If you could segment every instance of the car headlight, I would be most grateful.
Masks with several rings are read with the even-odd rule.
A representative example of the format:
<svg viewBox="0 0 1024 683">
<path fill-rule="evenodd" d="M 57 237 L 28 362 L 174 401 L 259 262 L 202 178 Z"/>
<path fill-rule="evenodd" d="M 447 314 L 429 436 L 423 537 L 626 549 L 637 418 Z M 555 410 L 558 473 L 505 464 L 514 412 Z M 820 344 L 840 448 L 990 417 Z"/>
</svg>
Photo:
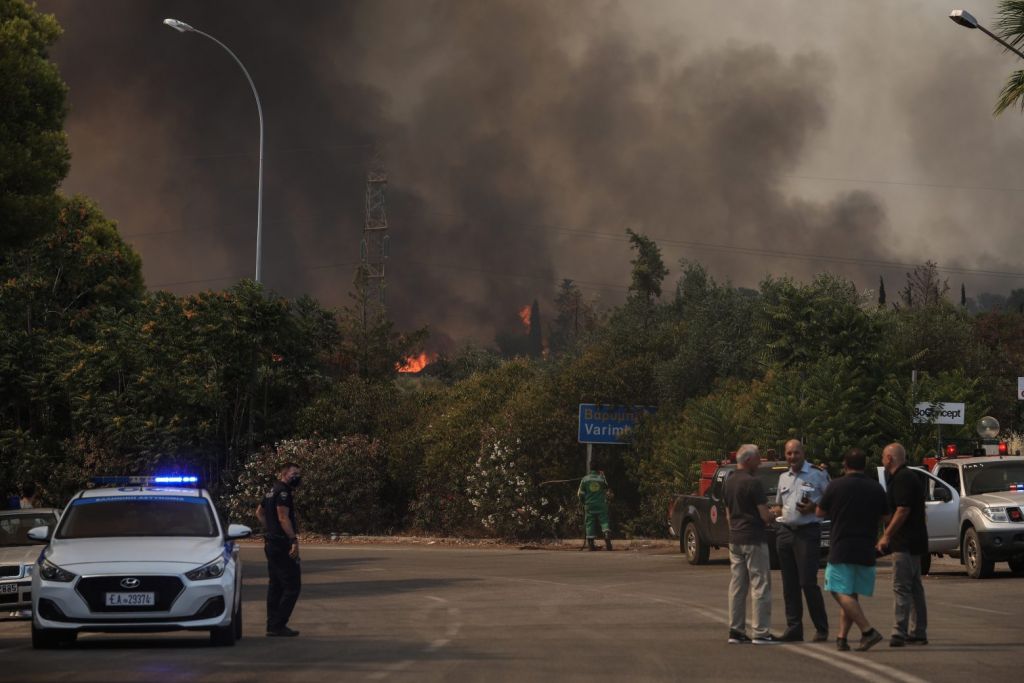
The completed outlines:
<svg viewBox="0 0 1024 683">
<path fill-rule="evenodd" d="M 34 564 L 25 564 L 23 568 L 23 576 L 27 577 L 31 577 L 33 572 Z"/>
<path fill-rule="evenodd" d="M 46 559 L 42 559 L 39 563 L 39 574 L 44 580 L 59 582 L 69 582 L 75 579 L 76 575 L 62 568 Z"/>
<path fill-rule="evenodd" d="M 198 581 L 218 578 L 223 575 L 226 568 L 226 559 L 222 556 L 198 568 L 188 572 L 184 575 L 191 581 Z"/>
<path fill-rule="evenodd" d="M 1008 522 L 1009 520 L 1005 507 L 985 507 L 982 512 L 988 519 L 994 522 Z"/>
</svg>

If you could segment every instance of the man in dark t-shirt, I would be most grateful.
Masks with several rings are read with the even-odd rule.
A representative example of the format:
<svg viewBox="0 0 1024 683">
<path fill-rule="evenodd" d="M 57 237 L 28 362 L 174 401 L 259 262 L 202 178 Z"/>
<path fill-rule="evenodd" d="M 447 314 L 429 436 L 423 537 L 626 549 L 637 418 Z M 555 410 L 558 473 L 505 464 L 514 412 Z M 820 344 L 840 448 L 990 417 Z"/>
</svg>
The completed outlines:
<svg viewBox="0 0 1024 683">
<path fill-rule="evenodd" d="M 293 637 L 299 635 L 299 631 L 289 628 L 287 624 L 298 598 L 301 587 L 301 574 L 299 560 L 297 529 L 294 507 L 294 490 L 301 482 L 301 473 L 298 464 L 288 462 L 280 467 L 277 479 L 257 509 L 257 517 L 265 529 L 265 553 L 268 563 L 267 623 L 266 636 Z"/>
<path fill-rule="evenodd" d="M 866 454 L 860 448 L 851 448 L 844 455 L 845 474 L 828 485 L 817 508 L 817 516 L 831 519 L 830 550 L 825 576 L 825 589 L 830 592 L 840 607 L 839 631 L 836 643 L 838 651 L 849 650 L 848 633 L 854 623 L 860 628 L 862 635 L 858 650 L 867 650 L 882 640 L 882 635 L 870 625 L 859 602 L 859 595 L 873 596 L 875 580 L 875 543 L 880 522 L 888 512 L 885 493 L 879 484 L 865 476 Z"/>
<path fill-rule="evenodd" d="M 882 462 L 886 472 L 888 504 L 893 514 L 878 543 L 878 550 L 882 552 L 891 551 L 893 556 L 893 581 L 895 621 L 890 641 L 891 647 L 901 647 L 906 644 L 919 645 L 927 644 L 927 609 L 921 573 L 921 556 L 928 552 L 928 535 L 925 516 L 926 489 L 924 481 L 907 466 L 905 449 L 898 443 L 892 443 L 883 450 Z"/>
<path fill-rule="evenodd" d="M 766 493 L 760 481 L 754 475 L 760 463 L 758 446 L 746 443 L 737 450 L 737 469 L 726 481 L 724 489 L 725 508 L 730 530 L 729 548 L 731 575 L 729 593 L 730 630 L 728 644 L 739 644 L 751 642 L 758 645 L 781 642 L 770 633 L 771 601 L 770 567 L 766 528 L 772 518 L 767 505 Z M 752 639 L 746 635 L 746 613 L 748 593 L 752 600 Z"/>
</svg>

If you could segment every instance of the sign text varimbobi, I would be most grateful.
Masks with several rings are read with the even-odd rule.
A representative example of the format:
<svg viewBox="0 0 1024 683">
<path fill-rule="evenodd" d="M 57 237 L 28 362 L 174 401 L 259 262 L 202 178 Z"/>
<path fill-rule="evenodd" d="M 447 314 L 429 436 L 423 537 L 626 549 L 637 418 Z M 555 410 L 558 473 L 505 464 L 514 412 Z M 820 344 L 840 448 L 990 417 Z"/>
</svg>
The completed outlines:
<svg viewBox="0 0 1024 683">
<path fill-rule="evenodd" d="M 654 406 L 638 406 L 595 404 L 579 404 L 578 442 L 582 443 L 610 444 L 625 443 L 630 442 L 630 431 L 643 416 L 657 412 Z"/>
<path fill-rule="evenodd" d="M 964 425 L 965 403 L 937 403 L 921 402 L 916 405 L 912 422 L 945 425 Z"/>
</svg>

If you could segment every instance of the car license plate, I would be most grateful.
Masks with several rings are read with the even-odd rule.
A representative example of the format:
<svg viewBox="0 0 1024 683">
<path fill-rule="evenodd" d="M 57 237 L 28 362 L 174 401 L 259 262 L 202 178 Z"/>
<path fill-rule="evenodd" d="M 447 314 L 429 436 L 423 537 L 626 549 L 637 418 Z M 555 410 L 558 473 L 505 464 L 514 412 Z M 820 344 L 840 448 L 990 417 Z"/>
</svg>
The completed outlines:
<svg viewBox="0 0 1024 683">
<path fill-rule="evenodd" d="M 9 594 L 18 592 L 18 585 L 11 583 L 9 584 L 0 584 L 0 594 Z"/>
<path fill-rule="evenodd" d="M 109 593 L 106 593 L 106 606 L 111 607 L 134 606 L 155 606 L 155 592 L 133 592 L 127 593 L 123 592 Z"/>
</svg>

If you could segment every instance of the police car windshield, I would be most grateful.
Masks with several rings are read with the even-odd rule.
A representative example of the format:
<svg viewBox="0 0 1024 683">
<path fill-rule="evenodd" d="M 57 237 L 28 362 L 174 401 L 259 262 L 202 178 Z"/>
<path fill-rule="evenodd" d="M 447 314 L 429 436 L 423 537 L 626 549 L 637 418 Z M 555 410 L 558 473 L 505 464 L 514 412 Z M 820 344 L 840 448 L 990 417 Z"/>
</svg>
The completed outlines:
<svg viewBox="0 0 1024 683">
<path fill-rule="evenodd" d="M 991 462 L 968 464 L 964 466 L 965 487 L 969 495 L 977 495 L 987 493 L 1015 490 L 1024 490 L 1024 463 L 1020 462 L 992 461 Z"/>
<path fill-rule="evenodd" d="M 212 537 L 217 535 L 217 528 L 210 505 L 201 497 L 153 496 L 139 495 L 135 496 L 117 496 L 75 499 L 69 507 L 55 537 L 62 539 L 109 537 Z"/>
<path fill-rule="evenodd" d="M 0 547 L 12 547 L 45 544 L 45 541 L 37 541 L 27 538 L 27 532 L 32 528 L 42 526 L 53 527 L 57 520 L 53 514 L 47 514 L 27 512 L 10 515 L 7 514 L 0 516 Z"/>
</svg>

